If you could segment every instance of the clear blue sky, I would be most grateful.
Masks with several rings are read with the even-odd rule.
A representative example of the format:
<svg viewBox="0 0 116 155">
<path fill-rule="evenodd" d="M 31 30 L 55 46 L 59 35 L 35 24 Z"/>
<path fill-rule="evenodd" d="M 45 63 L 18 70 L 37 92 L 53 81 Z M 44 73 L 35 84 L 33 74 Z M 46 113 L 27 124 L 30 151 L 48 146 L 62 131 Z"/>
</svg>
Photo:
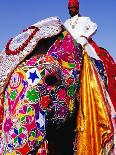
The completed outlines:
<svg viewBox="0 0 116 155">
<path fill-rule="evenodd" d="M 24 29 L 29 26 L 42 19 L 52 16 L 59 16 L 63 22 L 64 21 L 69 17 L 67 6 L 67 1 L 69 0 L 0 0 L 0 51 L 2 50 L 7 42 L 10 38 L 15 36 L 19 33 Z M 114 59 L 116 60 L 116 0 L 80 0 L 80 11 L 81 15 L 91 17 L 92 20 L 97 23 L 98 27 L 98 30 L 94 37 L 94 40 L 101 46 L 107 49 Z"/>
</svg>

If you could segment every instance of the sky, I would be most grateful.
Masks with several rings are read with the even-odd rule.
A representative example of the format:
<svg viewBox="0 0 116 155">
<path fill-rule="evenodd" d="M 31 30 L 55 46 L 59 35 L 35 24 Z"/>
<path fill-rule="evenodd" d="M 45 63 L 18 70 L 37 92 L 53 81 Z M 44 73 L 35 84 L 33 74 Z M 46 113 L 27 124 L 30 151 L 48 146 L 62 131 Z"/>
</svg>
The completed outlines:
<svg viewBox="0 0 116 155">
<path fill-rule="evenodd" d="M 62 21 L 63 22 L 70 17 L 69 16 L 67 5 L 68 1 L 69 0 L 0 0 L 0 51 L 2 51 L 9 39 L 14 37 L 19 34 L 22 30 L 39 21 L 40 20 L 53 16 L 58 16 Z M 96 33 L 93 38 L 98 45 L 106 49 L 110 53 L 112 57 L 116 60 L 116 0 L 80 0 L 80 13 L 82 16 L 86 16 L 90 17 L 93 22 L 97 23 L 98 27 L 98 29 Z"/>
</svg>

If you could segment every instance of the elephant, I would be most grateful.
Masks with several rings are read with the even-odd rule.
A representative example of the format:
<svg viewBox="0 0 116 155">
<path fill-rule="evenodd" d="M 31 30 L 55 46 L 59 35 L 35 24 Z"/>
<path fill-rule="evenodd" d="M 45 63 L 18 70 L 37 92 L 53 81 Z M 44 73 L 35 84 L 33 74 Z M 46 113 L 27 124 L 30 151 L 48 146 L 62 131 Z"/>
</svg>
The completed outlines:
<svg viewBox="0 0 116 155">
<path fill-rule="evenodd" d="M 106 91 L 105 87 L 106 81 L 106 75 L 102 62 L 89 57 L 83 48 L 72 36 L 65 28 L 58 17 L 51 17 L 35 24 L 25 30 L 14 38 L 10 39 L 5 48 L 0 54 L 0 155 L 60 155 L 89 154 L 91 148 L 91 155 L 97 155 L 101 150 L 103 153 L 105 146 L 109 149 L 108 145 L 111 147 L 113 133 L 112 124 L 110 120 L 110 109 L 105 96 L 104 95 Z M 94 142 L 97 138 L 98 142 Z M 109 144 L 106 146 L 106 141 Z M 96 153 L 94 152 L 96 148 Z"/>
</svg>

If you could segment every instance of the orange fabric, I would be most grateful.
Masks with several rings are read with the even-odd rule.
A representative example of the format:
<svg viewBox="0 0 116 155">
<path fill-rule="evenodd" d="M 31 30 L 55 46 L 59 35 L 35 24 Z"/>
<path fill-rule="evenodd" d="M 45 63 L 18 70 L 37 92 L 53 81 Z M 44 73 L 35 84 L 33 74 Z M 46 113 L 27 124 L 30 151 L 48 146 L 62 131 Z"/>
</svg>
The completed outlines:
<svg viewBox="0 0 116 155">
<path fill-rule="evenodd" d="M 85 52 L 84 56 L 82 73 L 81 77 L 80 96 L 79 108 L 77 118 L 77 154 L 75 155 L 101 155 L 103 152 L 107 154 L 110 150 L 113 144 L 112 138 L 113 136 L 113 128 L 112 123 L 110 117 L 110 113 L 107 101 L 105 98 L 105 88 L 104 84 L 101 79 L 101 78 L 86 53 Z M 107 143 L 107 148 L 106 146 Z"/>
</svg>

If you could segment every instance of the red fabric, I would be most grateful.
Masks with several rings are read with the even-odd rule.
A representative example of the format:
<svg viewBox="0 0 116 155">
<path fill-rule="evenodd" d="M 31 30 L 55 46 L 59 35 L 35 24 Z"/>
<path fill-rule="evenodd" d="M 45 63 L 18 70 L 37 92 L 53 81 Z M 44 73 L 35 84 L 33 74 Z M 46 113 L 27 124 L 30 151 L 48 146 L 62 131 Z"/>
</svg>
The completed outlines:
<svg viewBox="0 0 116 155">
<path fill-rule="evenodd" d="M 68 5 L 68 7 L 73 7 L 71 6 L 75 7 L 74 6 L 78 8 L 79 6 L 79 1 L 77 0 L 69 0 Z"/>
<path fill-rule="evenodd" d="M 113 59 L 107 51 L 107 50 L 104 49 L 99 47 L 91 38 L 89 41 L 89 42 L 93 47 L 95 50 L 98 56 L 99 56 L 103 63 L 107 74 L 108 80 L 108 91 L 113 105 L 116 112 L 116 78 L 115 80 L 116 76 L 116 64 Z"/>
</svg>

